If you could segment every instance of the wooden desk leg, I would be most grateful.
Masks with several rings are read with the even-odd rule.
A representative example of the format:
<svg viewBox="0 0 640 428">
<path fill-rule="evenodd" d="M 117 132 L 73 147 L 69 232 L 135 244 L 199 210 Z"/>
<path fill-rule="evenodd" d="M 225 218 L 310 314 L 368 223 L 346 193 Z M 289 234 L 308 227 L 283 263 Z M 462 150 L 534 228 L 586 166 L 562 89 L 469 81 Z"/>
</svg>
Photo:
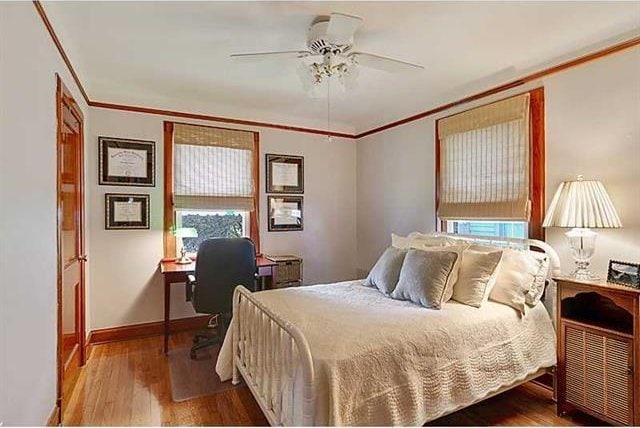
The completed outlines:
<svg viewBox="0 0 640 428">
<path fill-rule="evenodd" d="M 167 275 L 165 275 L 164 282 L 164 342 L 164 346 L 163 348 L 165 356 L 168 352 L 169 343 L 170 325 L 170 290 L 171 284 L 170 280 Z"/>
</svg>

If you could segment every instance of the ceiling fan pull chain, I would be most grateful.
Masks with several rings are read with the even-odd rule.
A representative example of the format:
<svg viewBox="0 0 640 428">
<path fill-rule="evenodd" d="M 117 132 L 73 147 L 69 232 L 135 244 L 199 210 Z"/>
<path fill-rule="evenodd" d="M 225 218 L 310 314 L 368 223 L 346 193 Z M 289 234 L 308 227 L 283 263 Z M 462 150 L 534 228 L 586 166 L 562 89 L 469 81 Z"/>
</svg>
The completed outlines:
<svg viewBox="0 0 640 428">
<path fill-rule="evenodd" d="M 330 93 L 331 81 L 331 77 L 330 75 L 327 79 L 327 132 L 328 142 L 332 142 L 332 137 L 330 133 L 331 128 L 330 127 L 330 121 L 331 117 L 330 110 Z"/>
</svg>

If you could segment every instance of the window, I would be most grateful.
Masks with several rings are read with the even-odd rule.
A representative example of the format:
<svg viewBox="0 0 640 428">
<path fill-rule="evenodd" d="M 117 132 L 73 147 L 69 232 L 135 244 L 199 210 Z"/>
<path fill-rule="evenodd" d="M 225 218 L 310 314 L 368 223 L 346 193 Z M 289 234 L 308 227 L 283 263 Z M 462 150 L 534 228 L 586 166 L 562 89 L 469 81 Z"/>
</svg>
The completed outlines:
<svg viewBox="0 0 640 428">
<path fill-rule="evenodd" d="M 236 211 L 232 210 L 226 211 L 186 210 L 176 210 L 175 215 L 176 227 L 185 227 L 197 229 L 198 238 L 183 238 L 182 242 L 188 253 L 196 253 L 200 243 L 207 239 L 219 237 L 230 238 L 250 237 L 249 212 L 245 211 Z M 180 242 L 176 242 L 178 251 L 180 248 Z"/>
<path fill-rule="evenodd" d="M 258 155 L 258 134 L 253 132 L 178 123 L 165 122 L 165 256 L 174 257 L 183 243 L 188 252 L 196 252 L 200 243 L 206 239 L 217 237 L 250 237 L 259 250 L 258 211 Z M 198 233 L 198 238 L 184 238 L 177 243 L 170 231 L 174 226 L 195 228 Z"/>
<path fill-rule="evenodd" d="M 436 206 L 441 229 L 453 233 L 482 236 L 530 237 L 543 239 L 542 219 L 544 211 L 544 94 L 542 88 L 441 119 L 436 122 L 436 159 L 437 183 Z"/>
<path fill-rule="evenodd" d="M 528 222 L 505 222 L 483 221 L 475 221 L 457 220 L 455 221 L 446 221 L 447 232 L 466 235 L 490 237 L 498 236 L 503 237 L 524 238 L 528 237 Z"/>
</svg>

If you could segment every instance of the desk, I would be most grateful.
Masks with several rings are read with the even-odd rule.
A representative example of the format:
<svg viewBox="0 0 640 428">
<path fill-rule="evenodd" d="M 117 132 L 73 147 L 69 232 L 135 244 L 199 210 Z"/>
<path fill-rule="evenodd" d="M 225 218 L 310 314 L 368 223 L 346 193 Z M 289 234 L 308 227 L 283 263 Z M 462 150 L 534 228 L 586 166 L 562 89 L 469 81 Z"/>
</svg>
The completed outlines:
<svg viewBox="0 0 640 428">
<path fill-rule="evenodd" d="M 167 258 L 160 261 L 160 270 L 163 276 L 164 284 L 164 353 L 168 353 L 168 348 L 170 329 L 170 309 L 171 283 L 186 283 L 187 279 L 187 275 L 195 273 L 195 261 L 189 264 L 179 264 L 175 263 L 175 258 Z M 265 289 L 274 288 L 277 267 L 277 263 L 262 257 L 257 257 L 258 276 L 261 280 L 260 289 Z"/>
</svg>

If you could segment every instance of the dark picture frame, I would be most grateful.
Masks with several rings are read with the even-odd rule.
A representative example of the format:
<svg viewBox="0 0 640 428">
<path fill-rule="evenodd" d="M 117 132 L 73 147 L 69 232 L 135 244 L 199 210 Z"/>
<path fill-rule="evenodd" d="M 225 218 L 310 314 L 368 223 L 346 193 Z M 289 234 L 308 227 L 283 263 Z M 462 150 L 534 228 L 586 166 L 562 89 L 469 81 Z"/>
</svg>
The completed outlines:
<svg viewBox="0 0 640 428">
<path fill-rule="evenodd" d="M 609 263 L 607 281 L 615 284 L 624 285 L 640 289 L 640 263 L 632 263 L 614 260 L 610 260 Z"/>
<path fill-rule="evenodd" d="M 268 195 L 268 232 L 281 231 L 302 231 L 304 227 L 303 214 L 303 196 L 277 195 Z"/>
<path fill-rule="evenodd" d="M 155 187 L 155 141 L 139 140 L 99 136 L 98 141 L 99 185 Z"/>
<path fill-rule="evenodd" d="M 266 154 L 266 193 L 300 194 L 304 193 L 304 157 L 302 156 L 275 154 Z"/>
<path fill-rule="evenodd" d="M 107 193 L 105 196 L 105 230 L 131 229 L 150 229 L 150 194 L 133 194 Z"/>
</svg>

